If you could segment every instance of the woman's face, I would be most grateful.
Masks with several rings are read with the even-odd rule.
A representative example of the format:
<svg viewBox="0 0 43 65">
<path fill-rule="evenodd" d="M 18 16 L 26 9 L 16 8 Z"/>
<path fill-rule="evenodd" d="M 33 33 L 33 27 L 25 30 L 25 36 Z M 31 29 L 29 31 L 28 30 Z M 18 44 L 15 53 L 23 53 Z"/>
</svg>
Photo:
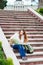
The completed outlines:
<svg viewBox="0 0 43 65">
<path fill-rule="evenodd" d="M 23 35 L 23 30 L 21 30 L 20 35 Z"/>
</svg>

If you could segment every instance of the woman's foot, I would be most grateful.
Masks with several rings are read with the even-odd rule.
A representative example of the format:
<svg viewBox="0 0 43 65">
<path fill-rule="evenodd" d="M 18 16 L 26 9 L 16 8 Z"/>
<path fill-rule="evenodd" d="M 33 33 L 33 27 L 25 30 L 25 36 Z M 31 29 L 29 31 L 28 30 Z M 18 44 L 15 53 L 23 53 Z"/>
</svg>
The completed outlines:
<svg viewBox="0 0 43 65">
<path fill-rule="evenodd" d="M 26 50 L 27 53 L 31 54 L 35 51 L 32 51 Z"/>
<path fill-rule="evenodd" d="M 27 57 L 22 57 L 22 60 L 27 60 Z"/>
</svg>

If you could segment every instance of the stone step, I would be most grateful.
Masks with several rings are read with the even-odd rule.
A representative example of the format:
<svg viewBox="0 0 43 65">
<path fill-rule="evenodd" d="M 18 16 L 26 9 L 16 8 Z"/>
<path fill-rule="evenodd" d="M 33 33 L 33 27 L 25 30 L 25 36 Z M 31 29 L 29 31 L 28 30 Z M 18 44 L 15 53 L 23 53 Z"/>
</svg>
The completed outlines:
<svg viewBox="0 0 43 65">
<path fill-rule="evenodd" d="M 16 11 L 13 12 L 0 12 L 1 15 L 2 13 L 5 14 L 6 13 L 7 14 L 8 13 L 10 16 L 10 14 L 19 15 L 28 15 L 28 12 L 14 12 Z M 29 15 L 31 15 L 30 13 Z"/>
<path fill-rule="evenodd" d="M 31 44 L 32 47 L 43 47 L 43 42 L 42 44 L 40 43 L 39 45 L 39 41 L 37 44 Z"/>
<path fill-rule="evenodd" d="M 29 17 L 25 16 L 0 16 L 0 18 L 15 18 L 22 19 L 26 19 L 31 18 L 29 19 L 33 18 L 31 19 L 36 18 L 38 17 L 34 17 L 30 16 L 32 17 L 27 16 Z"/>
<path fill-rule="evenodd" d="M 23 16 L 25 17 L 19 17 L 18 15 L 17 19 L 37 19 L 37 17 L 27 17 Z"/>
<path fill-rule="evenodd" d="M 39 39 L 37 38 L 42 38 L 43 40 L 43 34 L 38 35 L 40 34 L 34 35 L 30 34 L 26 36 L 28 36 L 28 38 L 34 38 L 32 39 L 36 38 Z M 7 38 L 8 36 L 8 38 L 12 36 L 14 34 L 5 34 Z"/>
<path fill-rule="evenodd" d="M 43 24 L 43 21 L 37 21 L 39 20 L 36 21 L 36 19 L 23 19 L 25 20 L 21 19 L 16 19 L 16 16 L 15 18 L 5 19 L 7 18 L 3 19 L 0 18 L 0 21 L 4 21 L 2 20 L 6 21 L 10 21 L 15 22 L 13 21 L 18 22 L 27 22 L 25 21 L 29 22 L 38 22 L 36 23 L 40 22 L 38 23 L 42 22 Z"/>
<path fill-rule="evenodd" d="M 34 24 L 31 23 L 31 24 L 30 23 L 29 24 L 28 23 L 26 24 L 26 23 L 25 24 L 22 24 L 22 23 L 20 24 L 20 23 L 17 23 L 17 24 L 16 23 L 0 23 L 0 24 L 2 27 L 7 27 L 8 28 L 8 27 L 17 28 L 18 27 L 18 28 L 21 28 L 23 26 L 24 28 L 43 28 L 43 26 L 40 25 L 40 24 L 38 25 L 34 23 Z M 17 26 L 16 26 L 17 25 Z M 40 26 L 39 25 L 40 25 Z"/>
<path fill-rule="evenodd" d="M 15 16 L 21 17 L 21 16 L 24 16 L 24 17 L 27 16 L 27 17 L 35 17 L 35 16 L 33 16 L 31 14 L 23 13 L 22 14 L 21 13 L 3 13 L 4 14 L 0 13 L 0 16 L 3 16 L 4 17 L 4 16 L 14 16 L 15 17 Z M 36 17 L 37 18 L 37 17 Z"/>
<path fill-rule="evenodd" d="M 23 27 L 28 26 L 26 27 L 30 26 L 34 26 L 32 27 L 37 26 L 42 26 L 43 24 L 39 24 L 31 23 L 12 23 L 8 22 L 10 23 L 6 22 L 8 23 L 0 23 L 0 25 L 4 26 L 8 25 L 7 26 L 11 25 L 10 26 L 12 25 L 17 26 L 15 25 L 19 26 L 18 25 L 22 27 L 23 25 Z"/>
<path fill-rule="evenodd" d="M 36 37 L 34 36 L 39 37 L 37 36 L 42 37 L 43 37 L 43 34 L 31 34 L 27 33 L 28 38 L 29 37 L 33 36 Z M 17 32 L 14 33 L 13 31 L 12 35 L 10 32 L 5 32 L 6 36 L 11 36 Z M 18 33 L 19 33 L 19 32 L 18 31 Z"/>
<path fill-rule="evenodd" d="M 28 15 L 26 12 L 25 14 L 23 13 L 24 14 L 19 13 L 21 14 L 17 13 L 2 13 L 4 14 L 0 13 L 0 16 L 28 16 L 28 17 L 32 15 L 30 14 Z M 32 16 L 32 17 L 33 17 L 34 16 Z"/>
<path fill-rule="evenodd" d="M 36 22 L 36 20 L 34 19 L 23 19 L 25 20 L 21 19 L 22 20 L 14 18 L 9 19 L 11 18 L 7 19 L 9 18 L 5 19 L 7 18 L 3 19 L 0 19 L 0 21 L 8 21 L 6 22 L 10 21 L 14 22 L 12 21 L 19 22 L 27 22 L 25 21 L 30 22 L 28 21 L 32 22 Z M 39 22 L 37 19 L 37 23 L 40 23 L 42 22 Z"/>
<path fill-rule="evenodd" d="M 40 58 L 38 57 L 42 58 L 43 56 L 43 54 L 38 54 L 34 55 L 36 54 L 30 55 L 32 54 L 28 55 L 30 54 L 26 55 L 27 60 L 29 58 L 37 58 L 35 57 Z M 15 56 L 16 54 L 17 59 L 21 59 L 20 53 L 18 56 L 16 52 Z"/>
<path fill-rule="evenodd" d="M 19 28 L 23 27 L 24 28 L 43 28 L 43 26 L 39 24 L 40 25 L 34 24 L 20 24 L 16 23 L 18 24 L 13 23 L 15 24 L 11 24 L 7 23 L 9 24 L 0 24 L 2 27 L 7 28 L 5 27 L 9 28 L 7 27 L 17 28 L 18 27 Z M 17 25 L 18 26 L 16 26 L 16 25 Z M 38 27 L 39 26 L 41 27 Z"/>
<path fill-rule="evenodd" d="M 26 24 L 22 23 L 21 24 L 19 23 L 0 23 L 1 26 L 2 24 L 2 27 L 7 27 L 5 26 L 10 27 L 12 27 L 10 26 L 17 28 L 17 27 L 20 28 L 22 27 L 27 28 L 43 28 L 43 24 L 39 24 L 31 23 L 24 23 Z M 41 27 L 38 27 L 39 26 Z"/>
<path fill-rule="evenodd" d="M 23 20 L 12 19 L 3 19 L 5 20 L 1 19 L 0 18 L 0 23 L 25 23 L 23 22 L 28 23 L 37 23 L 35 24 L 39 23 L 43 23 L 41 22 L 36 21 L 38 22 L 35 21 L 37 20 L 30 20 L 32 19 L 26 20 L 25 19 Z"/>
<path fill-rule="evenodd" d="M 18 19 L 37 19 L 37 17 L 27 17 L 23 16 L 25 17 L 21 16 L 23 17 L 17 16 L 13 17 L 15 18 L 16 17 Z M 0 19 L 5 19 L 6 18 L 11 19 L 9 16 L 7 17 L 0 17 Z"/>
<path fill-rule="evenodd" d="M 39 48 L 41 44 L 42 45 L 41 48 L 43 46 L 43 42 L 28 42 L 28 44 L 32 45 L 37 45 Z M 34 47 L 36 46 L 32 46 Z M 9 38 L 9 40 L 10 40 L 10 39 Z"/>
<path fill-rule="evenodd" d="M 30 36 L 34 35 L 38 35 L 41 36 L 39 35 L 43 35 L 43 31 L 42 33 L 38 32 L 40 33 L 27 33 L 27 35 L 32 35 Z M 6 32 L 5 30 L 4 34 L 7 35 L 12 35 L 16 33 L 13 32 L 7 32 L 9 31 Z M 37 38 L 38 36 L 36 36 Z M 35 36 L 34 36 L 34 37 L 35 37 Z"/>
<path fill-rule="evenodd" d="M 9 15 L 13 16 L 12 15 L 16 16 L 14 15 L 22 16 L 26 15 L 25 16 L 27 15 L 28 17 L 29 15 L 32 16 L 30 13 L 28 16 L 28 13 L 19 13 L 21 12 L 17 13 L 13 13 L 9 12 L 10 13 L 6 12 L 7 13 L 0 12 L 0 16 L 1 15 L 5 16 L 9 14 Z M 2 13 L 3 13 L 3 14 L 2 15 Z"/>
<path fill-rule="evenodd" d="M 32 19 L 33 16 L 25 14 L 26 15 L 20 14 L 22 15 L 16 14 L 3 14 L 5 15 L 1 14 L 0 15 L 0 19 L 2 16 L 2 18 L 13 17 L 11 18 L 19 17 L 24 18 L 22 17 L 26 18 L 31 17 Z M 35 18 L 37 18 L 36 16 Z"/>
<path fill-rule="evenodd" d="M 43 49 L 34 49 L 34 52 L 43 52 Z M 16 49 L 12 50 L 15 52 L 13 53 L 18 53 L 18 50 L 14 50 Z"/>
<path fill-rule="evenodd" d="M 43 42 L 28 42 L 28 44 L 29 44 L 33 47 L 43 47 Z M 8 41 L 10 40 L 9 38 Z"/>
<path fill-rule="evenodd" d="M 28 31 L 28 33 L 26 30 L 26 33 L 30 35 L 30 34 L 33 35 L 39 35 L 37 34 L 41 35 L 39 34 L 43 35 L 43 32 L 41 31 L 37 32 L 39 31 L 31 31 L 33 32 Z M 8 32 L 10 31 L 4 31 L 5 34 L 13 34 L 17 32 L 18 31 L 14 31 Z"/>
<path fill-rule="evenodd" d="M 27 41 L 30 42 L 43 42 L 43 38 L 35 38 L 33 39 L 31 38 Z M 6 37 L 8 40 L 9 42 L 9 38 L 11 37 Z"/>
<path fill-rule="evenodd" d="M 27 16 L 29 12 L 25 11 L 27 12 L 21 11 L 0 11 L 0 14 L 6 14 L 4 13 L 8 14 L 6 13 L 11 14 L 13 14 L 22 15 L 20 14 L 24 15 L 25 14 L 26 15 L 27 13 Z"/>
<path fill-rule="evenodd" d="M 41 61 L 37 62 L 30 62 L 26 63 L 28 62 L 24 63 L 20 63 L 20 65 L 38 65 L 36 64 L 40 65 L 43 64 L 43 61 L 39 62 Z"/>
<path fill-rule="evenodd" d="M 36 39 L 38 38 L 34 39 L 30 39 L 27 41 L 32 42 L 43 42 L 43 40 L 41 39 Z"/>
<path fill-rule="evenodd" d="M 43 33 L 43 31 L 41 30 L 25 30 L 28 32 L 27 35 L 28 33 L 37 34 L 37 31 L 39 33 Z M 16 32 L 20 31 L 20 29 L 18 30 L 2 30 L 5 32 L 9 32 L 7 33 L 12 32 Z M 2 27 L 2 29 L 3 29 L 3 28 Z"/>
<path fill-rule="evenodd" d="M 36 56 L 34 55 L 38 56 L 43 55 L 43 52 L 34 52 L 31 54 L 27 53 L 29 54 L 26 53 L 26 56 Z M 16 56 L 20 56 L 20 53 L 15 53 Z"/>
<path fill-rule="evenodd" d="M 30 14 L 28 15 L 27 13 L 23 14 L 25 13 L 21 14 L 23 13 L 3 13 L 3 15 L 1 11 L 0 16 L 25 16 L 23 15 L 27 16 L 31 16 L 34 17 Z"/>
<path fill-rule="evenodd" d="M 30 39 L 30 37 L 34 38 L 32 37 L 36 38 L 34 37 L 38 38 L 41 37 L 39 38 L 43 38 L 43 34 L 27 34 L 27 35 Z M 11 37 L 14 33 L 12 33 L 12 34 L 8 32 L 8 35 L 7 33 L 4 35 L 9 36 Z"/>
<path fill-rule="evenodd" d="M 26 28 L 43 28 L 43 26 L 29 26 L 28 27 L 27 25 L 22 27 Z M 21 28 L 22 26 L 17 25 L 19 26 L 14 25 L 16 26 L 10 26 L 12 25 L 8 26 L 10 25 L 5 26 L 7 25 L 4 26 L 4 25 L 1 26 L 5 28 L 6 26 L 8 28 L 9 27 L 15 28 L 13 27 L 18 28 L 16 27 Z"/>
<path fill-rule="evenodd" d="M 23 29 L 21 28 L 1 28 L 5 31 L 15 31 L 18 30 L 16 31 Z M 43 29 L 41 29 L 29 28 L 28 29 L 24 28 L 24 29 L 32 32 L 33 31 L 43 31 Z"/>
<path fill-rule="evenodd" d="M 33 23 L 0 23 L 0 25 L 15 25 L 26 26 L 43 26 L 43 24 L 39 24 Z"/>
<path fill-rule="evenodd" d="M 43 63 L 43 58 L 28 58 L 28 59 L 23 61 L 22 59 L 18 59 L 20 63 L 24 63 L 33 62 L 38 62 L 42 61 Z"/>
<path fill-rule="evenodd" d="M 18 18 L 14 17 L 16 18 L 5 18 L 7 19 L 3 18 L 0 18 L 0 20 L 9 20 L 14 21 L 14 19 L 21 21 L 24 20 L 32 20 L 30 19 L 34 20 L 32 19 L 36 20 L 36 18 L 23 18 L 25 19 L 20 18 L 22 19 Z"/>
<path fill-rule="evenodd" d="M 2 18 L 0 21 L 2 21 L 0 23 L 25 23 L 23 22 L 28 23 L 41 23 L 43 22 L 39 22 L 35 20 L 31 20 L 31 19 L 26 21 L 24 20 L 25 21 L 22 20 L 20 21 L 16 19 L 12 20 L 6 20 L 5 18 L 4 22 Z"/>
<path fill-rule="evenodd" d="M 36 52 L 41 52 L 39 53 L 43 52 L 43 47 L 34 47 L 33 46 L 34 52 L 38 53 Z M 19 51 L 14 49 L 14 52 L 17 53 L 19 53 L 17 52 Z"/>
<path fill-rule="evenodd" d="M 10 13 L 2 13 L 4 14 L 0 13 L 0 16 L 4 16 L 2 17 L 7 16 L 25 16 L 30 17 L 28 16 L 35 17 L 30 15 L 32 14 L 27 15 L 29 14 L 22 14 Z"/>
<path fill-rule="evenodd" d="M 11 28 L 13 27 L 5 28 L 3 26 L 3 30 L 7 30 L 5 29 L 12 30 L 16 30 L 14 29 L 18 30 L 22 28 L 23 27 L 19 28 L 18 27 L 16 28 L 17 27 Z M 23 28 L 26 30 L 42 30 L 43 32 L 43 28 Z"/>
<path fill-rule="evenodd" d="M 34 55 L 32 56 L 31 54 L 30 56 L 26 56 L 27 60 L 29 58 L 37 58 L 35 57 L 40 58 L 38 57 L 42 58 L 43 56 L 43 55 Z M 17 59 L 21 59 L 21 56 L 17 56 L 16 55 Z"/>
</svg>

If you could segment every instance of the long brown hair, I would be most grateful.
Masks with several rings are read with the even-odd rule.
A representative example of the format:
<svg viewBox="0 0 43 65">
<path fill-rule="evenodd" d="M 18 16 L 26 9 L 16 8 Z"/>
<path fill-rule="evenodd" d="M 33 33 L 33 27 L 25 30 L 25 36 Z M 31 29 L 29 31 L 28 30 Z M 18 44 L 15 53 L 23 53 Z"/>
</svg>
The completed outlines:
<svg viewBox="0 0 43 65">
<path fill-rule="evenodd" d="M 28 42 L 28 38 L 25 30 L 23 29 L 24 41 L 25 43 Z M 20 36 L 21 29 L 19 32 L 19 37 L 21 40 L 21 34 Z"/>
</svg>

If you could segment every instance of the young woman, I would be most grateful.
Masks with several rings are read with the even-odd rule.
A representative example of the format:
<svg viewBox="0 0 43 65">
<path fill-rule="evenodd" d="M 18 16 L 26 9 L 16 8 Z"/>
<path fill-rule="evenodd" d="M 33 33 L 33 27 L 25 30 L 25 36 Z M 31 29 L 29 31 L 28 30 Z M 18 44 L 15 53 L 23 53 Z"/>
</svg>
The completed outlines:
<svg viewBox="0 0 43 65">
<path fill-rule="evenodd" d="M 10 43 L 13 49 L 18 49 L 19 52 L 23 60 L 27 59 L 26 58 L 26 53 L 24 49 L 23 45 L 20 44 L 27 41 L 26 35 L 24 31 L 25 30 L 20 30 L 20 31 L 15 33 L 10 39 Z M 24 36 L 24 34 L 25 34 L 25 35 Z"/>
<path fill-rule="evenodd" d="M 27 59 L 26 58 L 26 52 L 29 52 L 29 48 L 30 46 L 20 44 L 23 43 L 27 43 L 28 42 L 28 38 L 26 32 L 24 30 L 20 30 L 20 31 L 15 33 L 10 39 L 10 43 L 13 49 L 18 49 L 19 52 L 23 60 Z"/>
</svg>

